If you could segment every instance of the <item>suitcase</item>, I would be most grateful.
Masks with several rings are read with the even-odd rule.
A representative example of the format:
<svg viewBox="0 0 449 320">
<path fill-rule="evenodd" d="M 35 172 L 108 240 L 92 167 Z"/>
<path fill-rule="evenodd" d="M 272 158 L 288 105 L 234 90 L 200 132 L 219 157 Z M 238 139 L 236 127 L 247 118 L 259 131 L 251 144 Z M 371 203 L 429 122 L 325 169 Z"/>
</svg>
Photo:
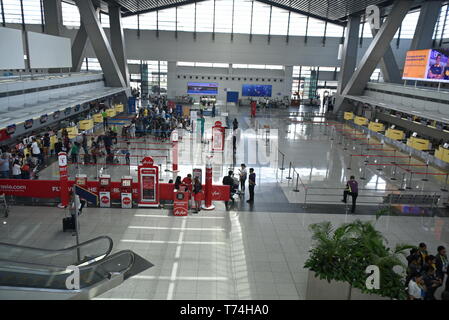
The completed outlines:
<svg viewBox="0 0 449 320">
<path fill-rule="evenodd" d="M 63 219 L 63 232 L 70 231 L 74 231 L 76 230 L 75 225 L 75 221 L 74 217 L 66 217 L 64 218 Z"/>
</svg>

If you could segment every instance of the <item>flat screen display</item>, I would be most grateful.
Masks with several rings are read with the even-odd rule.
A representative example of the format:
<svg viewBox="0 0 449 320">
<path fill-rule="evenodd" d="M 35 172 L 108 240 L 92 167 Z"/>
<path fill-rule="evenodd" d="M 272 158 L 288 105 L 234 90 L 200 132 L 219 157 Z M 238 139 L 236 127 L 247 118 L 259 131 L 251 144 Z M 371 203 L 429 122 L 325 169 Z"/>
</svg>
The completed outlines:
<svg viewBox="0 0 449 320">
<path fill-rule="evenodd" d="M 405 80 L 416 80 L 438 82 L 449 82 L 449 58 L 445 55 L 436 50 L 428 49 L 424 50 L 417 50 L 409 51 L 408 50 L 404 67 L 403 78 Z"/>
<path fill-rule="evenodd" d="M 187 93 L 190 94 L 218 94 L 218 83 L 203 83 L 189 82 L 187 85 Z"/>
<path fill-rule="evenodd" d="M 243 84 L 242 89 L 242 96 L 257 97 L 271 97 L 272 95 L 272 85 L 259 85 L 247 84 Z"/>
</svg>

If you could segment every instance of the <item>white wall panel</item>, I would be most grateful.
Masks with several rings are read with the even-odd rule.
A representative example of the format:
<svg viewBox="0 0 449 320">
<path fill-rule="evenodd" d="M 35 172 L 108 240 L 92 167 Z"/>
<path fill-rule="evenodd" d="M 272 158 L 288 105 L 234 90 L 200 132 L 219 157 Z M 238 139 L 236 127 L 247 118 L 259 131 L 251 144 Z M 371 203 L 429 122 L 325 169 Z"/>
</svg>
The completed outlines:
<svg viewBox="0 0 449 320">
<path fill-rule="evenodd" d="M 72 64 L 71 51 L 71 42 L 70 38 L 60 37 L 33 32 L 27 32 L 30 60 L 30 66 L 32 69 L 55 68 L 71 68 Z"/>
<path fill-rule="evenodd" d="M 0 55 L 0 70 L 11 69 L 25 69 L 24 54 L 22 35 L 22 31 L 15 29 L 0 27 L 0 42 L 1 46 Z"/>
</svg>

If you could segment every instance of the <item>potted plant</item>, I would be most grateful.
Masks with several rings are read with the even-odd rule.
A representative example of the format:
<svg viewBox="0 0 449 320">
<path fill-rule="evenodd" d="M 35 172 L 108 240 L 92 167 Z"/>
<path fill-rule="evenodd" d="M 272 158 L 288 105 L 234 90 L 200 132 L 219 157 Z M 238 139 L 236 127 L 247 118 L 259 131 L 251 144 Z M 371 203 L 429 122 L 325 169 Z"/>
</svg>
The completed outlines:
<svg viewBox="0 0 449 320">
<path fill-rule="evenodd" d="M 315 278 L 327 281 L 331 285 L 339 282 L 341 288 L 343 282 L 347 284 L 348 289 L 337 293 L 340 299 L 343 295 L 346 299 L 351 299 L 351 295 L 355 293 L 363 298 L 363 294 L 375 295 L 386 298 L 395 299 L 406 299 L 405 284 L 405 266 L 399 257 L 406 251 L 414 246 L 400 244 L 393 250 L 386 246 L 386 240 L 380 232 L 376 230 L 372 223 L 358 220 L 350 223 L 346 223 L 335 229 L 330 222 L 323 222 L 311 225 L 310 228 L 314 242 L 314 247 L 309 251 L 310 255 L 304 266 L 310 270 L 308 282 L 313 282 Z M 378 266 L 380 273 L 380 289 L 368 289 L 366 285 L 367 276 L 366 268 L 371 265 Z M 312 298 L 319 298 L 314 290 L 313 283 L 308 284 L 308 293 L 313 292 Z M 403 272 L 398 274 L 395 270 L 398 266 L 402 268 Z M 324 283 L 319 283 L 320 290 L 326 294 L 322 287 Z M 326 292 L 333 292 L 332 288 L 328 287 Z M 324 298 L 333 298 L 328 296 Z"/>
</svg>

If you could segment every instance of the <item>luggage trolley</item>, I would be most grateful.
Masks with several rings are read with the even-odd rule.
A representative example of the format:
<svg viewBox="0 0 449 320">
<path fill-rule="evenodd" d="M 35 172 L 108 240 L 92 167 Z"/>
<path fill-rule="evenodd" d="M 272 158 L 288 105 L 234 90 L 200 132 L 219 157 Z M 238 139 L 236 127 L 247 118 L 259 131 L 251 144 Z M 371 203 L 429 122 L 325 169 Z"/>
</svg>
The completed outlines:
<svg viewBox="0 0 449 320">
<path fill-rule="evenodd" d="M 4 216 L 5 218 L 8 217 L 9 213 L 9 208 L 6 200 L 6 196 L 4 193 L 0 195 L 0 210 L 4 212 Z"/>
</svg>

